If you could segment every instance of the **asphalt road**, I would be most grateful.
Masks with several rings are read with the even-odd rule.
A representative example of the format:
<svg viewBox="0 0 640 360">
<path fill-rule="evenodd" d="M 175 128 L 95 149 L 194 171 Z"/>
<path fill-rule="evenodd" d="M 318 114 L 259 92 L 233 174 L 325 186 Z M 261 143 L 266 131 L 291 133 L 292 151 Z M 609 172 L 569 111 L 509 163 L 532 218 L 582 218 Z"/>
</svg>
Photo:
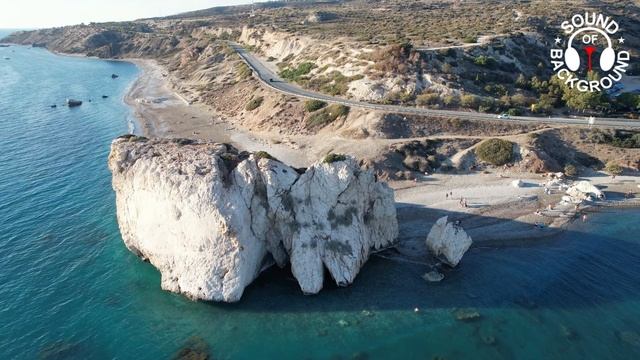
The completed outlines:
<svg viewBox="0 0 640 360">
<path fill-rule="evenodd" d="M 587 118 L 541 117 L 513 116 L 507 119 L 498 119 L 495 114 L 489 114 L 448 110 L 438 110 L 405 106 L 376 104 L 341 98 L 323 94 L 307 90 L 283 80 L 266 66 L 255 56 L 246 50 L 240 45 L 234 42 L 228 42 L 264 85 L 282 93 L 303 98 L 320 100 L 332 103 L 342 104 L 348 106 L 374 110 L 389 113 L 430 116 L 452 117 L 469 120 L 487 120 L 522 123 L 537 123 L 561 125 L 576 125 L 585 126 L 589 125 Z M 630 128 L 640 128 L 640 120 L 634 120 L 622 118 L 596 118 L 593 125 L 599 127 Z"/>
</svg>

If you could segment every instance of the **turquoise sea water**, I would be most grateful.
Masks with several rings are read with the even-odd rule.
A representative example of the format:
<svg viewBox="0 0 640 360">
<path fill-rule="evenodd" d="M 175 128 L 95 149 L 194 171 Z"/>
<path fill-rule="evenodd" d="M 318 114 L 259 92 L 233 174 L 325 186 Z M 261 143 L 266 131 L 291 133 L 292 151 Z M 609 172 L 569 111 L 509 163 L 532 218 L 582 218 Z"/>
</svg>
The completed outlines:
<svg viewBox="0 0 640 360">
<path fill-rule="evenodd" d="M 132 64 L 56 56 L 40 49 L 13 47 L 0 49 L 0 359 L 169 359 L 185 346 L 208 350 L 215 359 L 465 359 L 638 359 L 640 349 L 640 210 L 602 213 L 555 239 L 502 247 L 473 247 L 458 269 L 447 272 L 445 282 L 428 284 L 419 277 L 428 270 L 421 265 L 371 258 L 352 287 L 339 289 L 329 285 L 319 296 L 304 297 L 287 271 L 274 269 L 266 272 L 246 291 L 242 302 L 235 304 L 195 303 L 160 289 L 158 271 L 129 253 L 122 244 L 115 217 L 114 201 L 106 159 L 111 138 L 128 131 L 131 114 L 121 99 L 138 72 Z M 457 321 L 455 312 L 458 308 L 481 315 L 473 321 Z M 86 101 L 75 110 L 60 106 L 68 96 Z M 116 81 L 110 78 L 112 72 L 121 75 Z"/>
</svg>

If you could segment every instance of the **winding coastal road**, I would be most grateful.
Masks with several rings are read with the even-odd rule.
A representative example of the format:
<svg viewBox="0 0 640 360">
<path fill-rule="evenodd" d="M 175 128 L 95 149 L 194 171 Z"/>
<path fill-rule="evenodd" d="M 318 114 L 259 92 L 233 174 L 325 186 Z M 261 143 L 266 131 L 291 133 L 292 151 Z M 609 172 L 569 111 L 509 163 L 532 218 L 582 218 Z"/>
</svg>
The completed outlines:
<svg viewBox="0 0 640 360">
<path fill-rule="evenodd" d="M 266 86 L 274 90 L 285 94 L 308 99 L 320 100 L 330 103 L 342 104 L 347 106 L 373 110 L 388 113 L 429 116 L 452 117 L 468 120 L 485 121 L 489 120 L 496 121 L 527 123 L 538 123 L 560 125 L 590 126 L 587 118 L 544 117 L 516 116 L 500 119 L 494 114 L 489 114 L 449 110 L 441 110 L 395 105 L 388 105 L 369 103 L 327 95 L 307 90 L 283 80 L 258 58 L 243 48 L 240 44 L 233 42 L 227 43 L 253 71 L 254 75 Z M 640 120 L 634 120 L 622 118 L 596 118 L 591 126 L 619 128 L 640 128 Z"/>
</svg>

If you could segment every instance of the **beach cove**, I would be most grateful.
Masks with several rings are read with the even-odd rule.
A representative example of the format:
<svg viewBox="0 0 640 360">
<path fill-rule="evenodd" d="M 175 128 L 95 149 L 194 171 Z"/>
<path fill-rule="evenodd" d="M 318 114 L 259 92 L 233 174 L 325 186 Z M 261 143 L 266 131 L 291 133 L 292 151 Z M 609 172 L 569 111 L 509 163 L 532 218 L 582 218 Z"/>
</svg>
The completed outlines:
<svg viewBox="0 0 640 360">
<path fill-rule="evenodd" d="M 129 63 L 61 57 L 39 49 L 9 47 L 11 60 L 1 65 L 0 76 L 6 86 L 0 93 L 0 103 L 7 112 L 2 118 L 2 172 L 0 176 L 0 226 L 3 230 L 0 248 L 11 256 L 0 266 L 2 308 L 0 314 L 4 326 L 0 332 L 0 353 L 6 358 L 60 357 L 65 358 L 167 358 L 186 350 L 207 351 L 213 358 L 246 359 L 259 357 L 298 358 L 447 358 L 510 358 L 524 356 L 532 358 L 632 358 L 640 355 L 640 252 L 638 248 L 638 209 L 593 214 L 588 223 L 573 223 L 561 234 L 538 241 L 491 244 L 473 247 L 458 268 L 447 272 L 445 281 L 433 285 L 420 278 L 429 268 L 423 264 L 372 257 L 349 289 L 329 285 L 316 297 L 303 296 L 285 270 L 270 269 L 251 285 L 240 303 L 229 305 L 192 301 L 159 289 L 159 273 L 125 249 L 118 231 L 106 157 L 111 139 L 130 130 L 133 112 L 121 102 L 140 71 Z M 206 136 L 211 122 L 226 130 L 231 141 L 248 135 L 213 117 L 182 111 L 183 128 L 171 124 L 171 119 L 143 128 L 174 132 L 175 136 L 190 137 Z M 395 199 L 406 207 L 413 198 L 450 212 L 462 211 L 425 185 L 425 191 L 399 189 Z M 424 221 L 417 217 L 402 229 L 401 236 L 424 239 Z M 288 146 L 252 140 L 256 151 L 267 145 L 270 152 L 290 153 Z M 70 96 L 90 100 L 77 109 L 68 109 L 59 105 Z M 511 181 L 487 174 L 487 181 L 507 184 Z M 449 178 L 447 182 L 461 181 L 460 190 L 470 183 Z M 110 78 L 112 72 L 121 75 L 117 81 Z"/>
</svg>

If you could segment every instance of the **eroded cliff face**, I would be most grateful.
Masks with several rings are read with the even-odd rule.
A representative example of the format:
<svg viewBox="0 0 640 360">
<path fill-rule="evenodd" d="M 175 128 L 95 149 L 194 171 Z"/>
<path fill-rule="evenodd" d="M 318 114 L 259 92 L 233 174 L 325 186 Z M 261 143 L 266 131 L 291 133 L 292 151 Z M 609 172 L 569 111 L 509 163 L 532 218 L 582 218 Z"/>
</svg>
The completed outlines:
<svg viewBox="0 0 640 360">
<path fill-rule="evenodd" d="M 241 298 L 244 288 L 252 282 L 265 267 L 275 262 L 281 267 L 291 263 L 292 271 L 303 292 L 311 294 L 321 291 L 324 280 L 325 267 L 338 285 L 344 286 L 352 283 L 371 251 L 391 245 L 397 236 L 398 228 L 392 190 L 386 184 L 378 182 L 371 171 L 361 169 L 353 159 L 315 164 L 303 173 L 263 154 L 240 153 L 228 145 L 177 140 L 153 140 L 132 136 L 124 136 L 113 141 L 108 164 L 113 174 L 113 187 L 116 193 L 117 215 L 122 236 L 127 248 L 159 269 L 162 275 L 162 288 L 196 299 L 233 302 Z"/>
</svg>

